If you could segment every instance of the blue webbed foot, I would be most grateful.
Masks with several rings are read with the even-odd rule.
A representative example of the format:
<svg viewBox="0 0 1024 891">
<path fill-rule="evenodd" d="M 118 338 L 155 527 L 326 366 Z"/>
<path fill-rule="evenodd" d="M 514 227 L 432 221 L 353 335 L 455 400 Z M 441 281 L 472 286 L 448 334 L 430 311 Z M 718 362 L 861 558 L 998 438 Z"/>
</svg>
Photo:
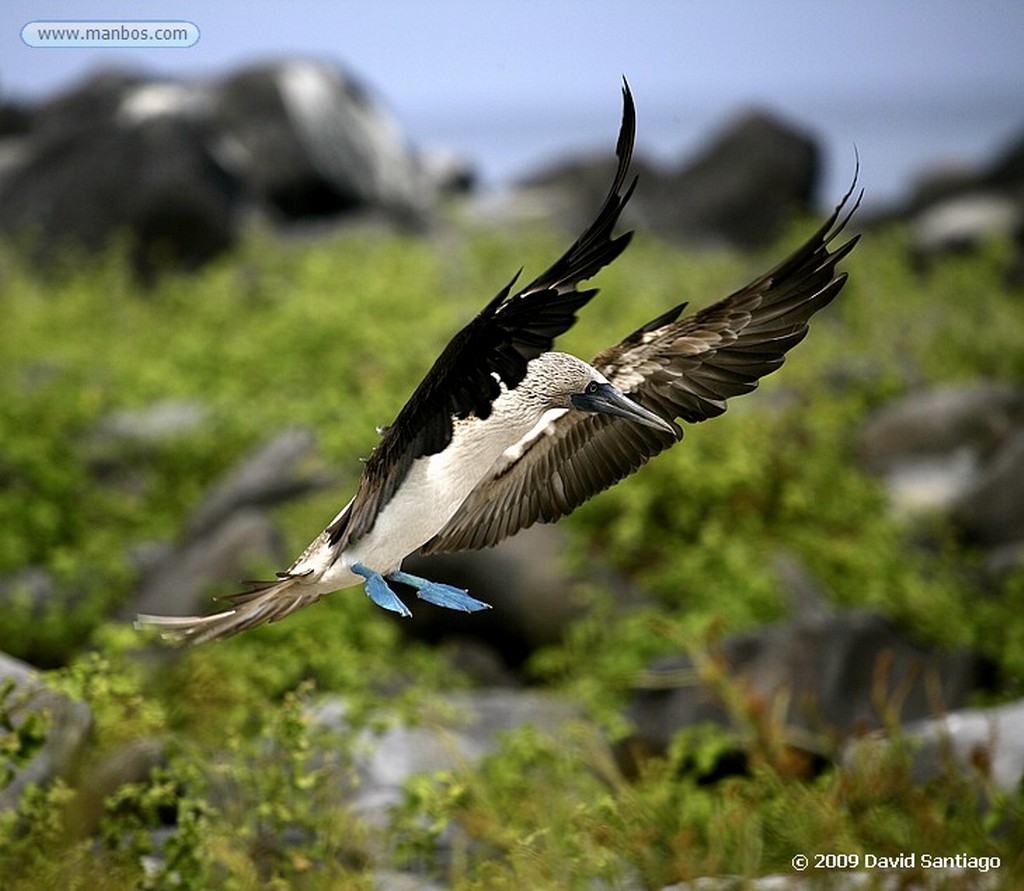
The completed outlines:
<svg viewBox="0 0 1024 891">
<path fill-rule="evenodd" d="M 403 617 L 411 617 L 412 613 L 389 586 L 381 574 L 358 563 L 351 566 L 351 570 L 366 579 L 364 590 L 373 602 L 385 609 L 397 613 Z"/>
<path fill-rule="evenodd" d="M 449 585 L 430 581 L 401 571 L 396 571 L 388 576 L 389 580 L 405 584 L 416 589 L 418 597 L 427 602 L 446 608 L 468 612 L 473 612 L 492 608 L 489 604 L 471 597 L 466 590 Z"/>
</svg>

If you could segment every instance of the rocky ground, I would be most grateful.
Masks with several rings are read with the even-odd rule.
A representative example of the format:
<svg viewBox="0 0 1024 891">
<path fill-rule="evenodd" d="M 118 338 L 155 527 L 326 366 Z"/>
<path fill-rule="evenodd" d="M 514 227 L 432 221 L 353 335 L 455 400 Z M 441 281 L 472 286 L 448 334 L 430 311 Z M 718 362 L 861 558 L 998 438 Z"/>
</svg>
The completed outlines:
<svg viewBox="0 0 1024 891">
<path fill-rule="evenodd" d="M 708 656 L 716 670 L 683 656 L 658 660 L 639 680 L 624 713 L 635 730 L 607 753 L 627 776 L 652 755 L 662 754 L 679 731 L 713 721 L 737 734 L 736 757 L 723 756 L 716 771 L 742 771 L 745 727 L 738 725 L 714 678 L 724 672 L 747 696 L 782 710 L 796 771 L 812 776 L 817 765 L 836 758 L 851 765 L 885 742 L 888 731 L 878 704 L 898 695 L 905 735 L 918 742 L 914 771 L 926 778 L 951 751 L 966 772 L 983 759 L 997 788 L 1012 793 L 1024 778 L 1024 700 L 988 709 L 970 708 L 971 695 L 987 688 L 989 667 L 976 653 L 931 651 L 909 639 L 876 613 L 830 608 L 819 584 L 792 554 L 778 553 L 774 571 L 794 602 L 792 618 L 723 640 Z M 337 780 L 339 793 L 369 825 L 384 825 L 410 777 L 471 765 L 494 748 L 498 732 L 529 725 L 557 734 L 564 721 L 582 719 L 578 706 L 561 696 L 525 687 L 516 668 L 529 653 L 556 640 L 584 608 L 551 595 L 572 583 L 558 558 L 562 548 L 559 528 L 540 526 L 494 550 L 446 558 L 442 567 L 424 560 L 413 567 L 492 594 L 502 607 L 459 641 L 456 662 L 482 685 L 479 690 L 443 697 L 443 717 L 425 726 L 394 728 L 373 739 L 358 767 L 358 782 Z M 955 521 L 965 539 L 984 549 L 983 569 L 995 581 L 1024 559 L 1024 498 L 1016 491 L 1023 476 L 1024 392 L 997 385 L 977 384 L 917 392 L 879 410 L 864 428 L 859 447 L 865 470 L 886 480 L 893 511 L 942 513 Z M 176 540 L 139 547 L 137 597 L 122 608 L 125 622 L 137 612 L 190 613 L 206 611 L 210 582 L 233 583 L 253 556 L 285 564 L 279 533 L 267 510 L 285 500 L 300 498 L 328 482 L 324 476 L 303 470 L 316 441 L 308 431 L 288 430 L 274 436 L 215 484 L 184 523 Z M 52 722 L 43 745 L 0 792 L 0 807 L 12 808 L 27 786 L 73 775 L 79 750 L 88 742 L 92 718 L 88 706 L 48 691 L 31 666 L 2 655 L 0 678 L 11 683 L 17 724 L 45 712 Z M 198 405 L 171 404 L 109 418 L 96 430 L 87 447 L 105 455 L 110 438 L 143 440 L 179 434 L 182 424 L 204 424 L 205 411 Z M 126 781 L 140 781 L 164 759 L 162 740 L 134 741 L 78 781 L 97 802 Z M 57 583 L 40 571 L 30 570 L 3 581 L 0 597 L 26 596 L 45 601 Z M 314 725 L 336 733 L 345 729 L 346 701 L 326 696 L 311 706 Z M 407 632 L 429 641 L 444 637 L 438 613 L 420 609 Z M 399 888 L 414 879 L 382 873 L 378 888 Z M 821 726 L 833 728 L 835 749 L 821 750 Z M 645 592 L 634 589 L 622 606 L 644 602 Z M 796 878 L 764 887 L 804 888 Z M 106 467 L 112 479 L 126 468 Z M 175 658 L 174 651 L 160 650 L 160 659 Z M 608 566 L 594 571 L 615 575 Z"/>
</svg>

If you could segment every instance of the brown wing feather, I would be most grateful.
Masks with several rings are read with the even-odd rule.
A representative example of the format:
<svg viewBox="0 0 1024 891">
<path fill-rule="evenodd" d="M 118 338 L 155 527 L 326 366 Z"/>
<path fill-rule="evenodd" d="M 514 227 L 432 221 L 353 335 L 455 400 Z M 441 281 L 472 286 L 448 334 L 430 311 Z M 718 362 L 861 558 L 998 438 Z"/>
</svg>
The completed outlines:
<svg viewBox="0 0 1024 891">
<path fill-rule="evenodd" d="M 666 418 L 698 422 L 725 412 L 728 398 L 754 390 L 760 378 L 781 366 L 788 351 L 806 336 L 809 318 L 832 301 L 844 285 L 847 274 L 835 272 L 837 264 L 855 247 L 856 237 L 829 251 L 860 202 L 843 217 L 853 186 L 833 213 L 801 247 L 769 272 L 719 302 L 677 321 L 684 306 L 675 307 L 596 357 L 593 363 L 610 381 L 641 404 Z M 680 428 L 675 436 L 609 416 L 568 411 L 552 421 L 545 432 L 522 444 L 516 458 L 497 464 L 493 473 L 476 488 L 446 527 L 422 549 L 425 554 L 488 547 L 536 522 L 552 522 L 634 471 L 683 436 Z"/>
</svg>

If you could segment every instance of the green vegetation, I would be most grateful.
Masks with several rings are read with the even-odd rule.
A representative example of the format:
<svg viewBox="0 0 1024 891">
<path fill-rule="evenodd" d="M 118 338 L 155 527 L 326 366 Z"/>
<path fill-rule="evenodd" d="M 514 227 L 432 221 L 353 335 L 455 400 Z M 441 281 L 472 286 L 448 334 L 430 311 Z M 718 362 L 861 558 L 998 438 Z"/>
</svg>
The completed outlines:
<svg viewBox="0 0 1024 891">
<path fill-rule="evenodd" d="M 706 727 L 682 733 L 666 757 L 647 761 L 638 777 L 626 781 L 606 754 L 603 738 L 628 731 L 619 712 L 632 680 L 654 655 L 702 650 L 710 639 L 784 616 L 790 607 L 767 558 L 782 548 L 799 556 L 838 604 L 877 609 L 924 643 L 979 648 L 999 666 L 998 702 L 1024 692 L 1024 577 L 1011 577 L 999 593 L 979 592 L 970 555 L 937 528 L 928 552 L 910 546 L 917 531 L 889 516 L 881 488 L 856 467 L 856 438 L 867 414 L 914 384 L 980 379 L 1024 381 L 1024 301 L 999 282 L 1008 247 L 994 244 L 977 257 L 946 261 L 924 281 L 909 271 L 900 232 L 868 237 L 846 263 L 851 282 L 779 373 L 719 419 L 687 431 L 686 442 L 567 519 L 573 562 L 599 550 L 655 598 L 653 606 L 617 612 L 614 591 L 593 590 L 596 606 L 560 646 L 538 653 L 528 667 L 534 681 L 575 697 L 590 716 L 554 738 L 529 728 L 513 733 L 480 766 L 413 779 L 388 828 L 370 827 L 347 810 L 326 779 L 349 776 L 361 733 L 420 719 L 437 693 L 464 683 L 440 651 L 402 639 L 398 621 L 356 596 L 337 596 L 267 628 L 165 660 L 152 659 L 139 635 L 109 617 L 132 596 L 131 547 L 173 536 L 206 489 L 247 451 L 284 426 L 313 428 L 338 486 L 278 510 L 290 551 L 299 551 L 348 496 L 380 424 L 388 423 L 443 344 L 521 264 L 535 274 L 561 250 L 562 237 L 521 232 L 419 240 L 361 233 L 315 244 L 281 244 L 256 236 L 238 253 L 190 277 L 168 276 L 147 292 L 134 286 L 121 254 L 39 272 L 9 252 L 0 254 L 0 292 L 5 334 L 0 360 L 0 578 L 37 566 L 54 577 L 60 593 L 41 613 L 18 591 L 3 604 L 0 650 L 47 668 L 53 685 L 89 702 L 98 723 L 82 775 L 133 740 L 166 739 L 166 765 L 93 803 L 63 783 L 27 793 L 17 814 L 0 815 L 0 874 L 4 888 L 371 888 L 371 863 L 435 869 L 435 840 L 451 837 L 452 860 L 442 881 L 463 889 L 594 887 L 593 880 L 656 887 L 702 875 L 789 872 L 794 853 L 935 851 L 1002 856 L 1005 888 L 1024 880 L 1021 801 L 952 770 L 927 784 L 914 782 L 906 749 L 812 777 L 795 768 L 778 726 L 722 677 L 715 681 L 749 733 L 746 774 L 707 784 L 706 769 L 736 741 Z M 804 226 L 762 258 L 685 254 L 641 236 L 598 281 L 602 294 L 560 346 L 586 357 L 682 298 L 699 306 L 736 288 L 806 234 Z M 196 401 L 210 412 L 199 430 L 150 445 L 100 442 L 94 433 L 102 418 L 170 399 Z M 347 733 L 323 743 L 302 706 L 322 692 L 343 695 Z M 8 728 L 0 698 L 0 752 L 7 761 L 29 758 L 45 727 Z M 177 824 L 156 860 L 145 861 L 160 822 Z M 254 566 L 253 578 L 281 567 Z"/>
</svg>

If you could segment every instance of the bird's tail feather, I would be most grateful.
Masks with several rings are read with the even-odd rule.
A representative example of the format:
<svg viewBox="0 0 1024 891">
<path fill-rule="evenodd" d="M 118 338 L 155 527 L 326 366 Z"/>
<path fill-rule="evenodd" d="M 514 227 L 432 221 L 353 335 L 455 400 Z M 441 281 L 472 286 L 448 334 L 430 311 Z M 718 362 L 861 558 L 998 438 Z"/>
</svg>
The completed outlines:
<svg viewBox="0 0 1024 891">
<path fill-rule="evenodd" d="M 319 599 L 322 593 L 301 583 L 313 572 L 308 570 L 302 573 L 280 573 L 275 581 L 255 583 L 252 589 L 228 597 L 234 604 L 233 608 L 205 616 L 191 616 L 179 617 L 139 614 L 135 622 L 136 629 L 157 628 L 165 639 L 179 643 L 196 644 L 211 640 L 226 638 L 265 623 L 276 622 L 298 609 Z"/>
</svg>

